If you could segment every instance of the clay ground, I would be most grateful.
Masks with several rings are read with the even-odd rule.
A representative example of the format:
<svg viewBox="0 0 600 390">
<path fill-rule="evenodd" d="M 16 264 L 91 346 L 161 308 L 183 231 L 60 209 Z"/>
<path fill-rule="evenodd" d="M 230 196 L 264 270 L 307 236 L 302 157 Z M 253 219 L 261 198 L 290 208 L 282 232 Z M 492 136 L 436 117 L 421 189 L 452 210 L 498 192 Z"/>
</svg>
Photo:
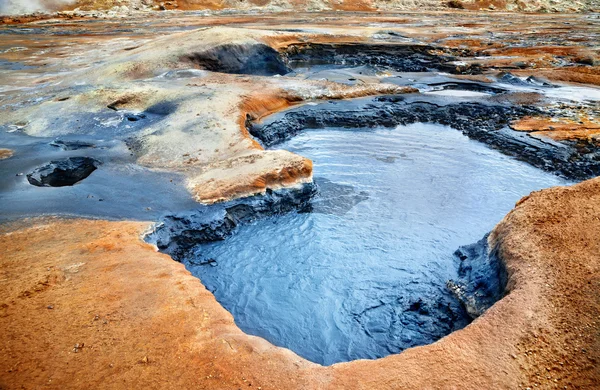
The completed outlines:
<svg viewBox="0 0 600 390">
<path fill-rule="evenodd" d="M 321 367 L 238 329 L 230 315 L 199 282 L 179 264 L 140 239 L 152 222 L 115 222 L 47 217 L 0 224 L 0 389 L 70 388 L 327 389 L 353 388 L 362 389 L 408 388 L 413 389 L 596 389 L 600 381 L 600 281 L 600 179 L 594 179 L 570 188 L 555 188 L 533 194 L 519 204 L 495 229 L 490 244 L 497 246 L 509 270 L 509 294 L 469 326 L 432 344 L 374 361 L 357 361 Z M 599 85 L 598 52 L 593 42 L 597 25 L 580 16 L 505 16 L 493 39 L 485 35 L 490 23 L 487 17 L 477 21 L 454 13 L 446 28 L 433 29 L 430 25 L 402 26 L 393 30 L 411 37 L 422 36 L 426 42 L 482 51 L 482 63 L 494 71 L 505 68 L 524 76 L 543 75 L 551 80 Z M 200 139 L 219 126 L 225 147 L 217 153 L 202 153 L 188 165 L 184 147 L 196 144 L 187 140 L 166 151 L 161 139 L 145 160 L 148 165 L 162 163 L 197 174 L 194 169 L 230 161 L 246 150 L 259 155 L 239 124 L 249 111 L 258 117 L 286 106 L 279 95 L 262 91 L 272 81 L 256 80 L 225 75 L 206 77 L 206 85 L 187 85 L 177 93 L 220 91 L 218 105 L 228 115 L 197 132 Z M 53 100 L 6 117 L 2 120 L 29 118 L 33 137 L 47 128 L 40 122 L 52 114 L 63 120 L 70 111 L 58 112 L 59 103 L 80 111 L 82 104 L 103 109 L 124 91 L 103 87 L 113 82 L 128 91 L 136 76 L 124 71 L 123 58 L 130 60 L 131 68 L 158 72 L 169 57 L 162 51 L 159 60 L 149 55 L 164 43 L 159 41 L 137 49 L 149 37 L 141 36 L 106 49 L 106 57 L 122 56 L 94 73 L 88 72 L 91 81 L 97 76 L 99 93 L 75 95 L 69 101 Z M 74 55 L 64 41 L 96 49 L 107 37 L 96 35 L 91 37 L 47 38 L 55 50 L 57 68 Z M 249 27 L 258 38 L 276 47 L 299 37 L 268 33 L 269 18 Z M 182 43 L 190 36 L 205 44 L 207 40 L 240 32 L 232 28 L 179 34 Z M 538 48 L 515 48 L 521 39 L 521 29 L 534 19 L 544 26 L 528 35 Z M 565 131 L 534 118 L 516 125 L 526 131 Z M 348 28 L 349 21 L 341 17 L 322 20 L 320 27 L 337 33 Z M 578 138 L 598 133 L 597 124 L 582 120 Z M 367 40 L 369 31 L 345 38 L 327 33 L 324 40 Z M 32 81 L 15 72 L 9 82 L 20 87 Z M 385 23 L 383 16 L 367 16 L 354 24 Z M 162 96 L 153 92 L 149 102 L 131 102 L 133 108 L 143 108 Z M 306 83 L 306 101 L 322 86 Z M 20 52 L 6 51 L 3 58 L 17 61 Z M 567 57 L 573 66 L 552 68 Z M 295 91 L 299 87 L 278 82 L 281 89 Z M 295 27 L 294 16 L 279 28 Z M 520 69 L 513 62 L 526 62 L 530 68 Z M 24 35 L 22 46 L 35 46 Z M 1 150 L 0 157 L 10 157 L 13 152 Z M 214 19 L 206 18 L 205 25 L 218 24 Z M 189 117 L 170 124 L 185 125 Z M 567 47 L 555 48 L 557 38 Z M 377 85 L 371 94 L 385 92 Z M 402 25 L 400 16 L 389 21 Z M 258 101 L 256 108 L 243 104 Z M 185 47 L 177 42 L 174 52 Z M 50 54 L 43 61 L 53 64 Z M 577 20 L 578 27 L 565 24 Z M 231 24 L 243 23 L 232 17 Z M 179 63 L 167 64 L 177 70 Z"/>
<path fill-rule="evenodd" d="M 183 266 L 139 239 L 148 223 L 65 220 L 50 218 L 29 220 L 2 226 L 0 265 L 0 340 L 0 388 L 174 388 L 231 389 L 250 387 L 264 389 L 337 389 L 437 388 L 442 389 L 595 388 L 600 380 L 600 243 L 596 238 L 600 227 L 600 179 L 594 179 L 570 188 L 555 188 L 535 193 L 525 199 L 492 231 L 491 244 L 497 245 L 509 271 L 509 294 L 469 326 L 433 344 L 374 361 L 357 361 L 322 367 L 238 330 L 231 316 Z"/>
</svg>

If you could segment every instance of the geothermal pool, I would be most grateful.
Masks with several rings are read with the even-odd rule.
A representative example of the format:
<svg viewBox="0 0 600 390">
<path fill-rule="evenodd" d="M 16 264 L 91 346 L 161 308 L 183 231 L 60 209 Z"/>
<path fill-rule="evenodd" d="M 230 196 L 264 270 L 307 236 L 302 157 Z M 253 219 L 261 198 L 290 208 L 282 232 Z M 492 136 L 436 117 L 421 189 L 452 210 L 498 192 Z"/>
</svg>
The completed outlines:
<svg viewBox="0 0 600 390">
<path fill-rule="evenodd" d="M 399 352 L 409 347 L 433 342 L 470 322 L 465 312 L 446 287 L 446 281 L 457 277 L 458 260 L 452 254 L 460 246 L 478 241 L 508 212 L 520 198 L 534 190 L 569 183 L 564 180 L 500 153 L 468 138 L 452 128 L 431 124 L 416 124 L 390 129 L 339 130 L 328 129 L 305 132 L 278 146 L 313 159 L 315 180 L 319 187 L 310 212 L 272 216 L 241 227 L 227 240 L 198 246 L 182 261 L 233 315 L 237 324 L 247 333 L 260 336 L 277 345 L 289 348 L 306 359 L 325 365 L 357 359 L 372 359 Z"/>
</svg>

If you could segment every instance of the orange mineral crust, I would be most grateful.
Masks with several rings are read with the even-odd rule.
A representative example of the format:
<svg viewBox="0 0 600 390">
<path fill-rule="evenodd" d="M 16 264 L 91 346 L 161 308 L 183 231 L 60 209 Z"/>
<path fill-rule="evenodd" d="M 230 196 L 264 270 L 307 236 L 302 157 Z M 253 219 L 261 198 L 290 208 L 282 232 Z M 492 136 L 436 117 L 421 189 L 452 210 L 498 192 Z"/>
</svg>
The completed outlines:
<svg viewBox="0 0 600 390">
<path fill-rule="evenodd" d="M 0 148 L 0 160 L 6 159 L 12 157 L 13 155 L 13 151 L 9 149 L 4 149 Z"/>
<path fill-rule="evenodd" d="M 530 132 L 530 135 L 536 137 L 547 137 L 558 141 L 569 140 L 586 139 L 600 134 L 600 123 L 589 119 L 575 120 L 564 118 L 556 118 L 526 117 L 522 119 L 514 122 L 510 125 L 514 130 Z"/>
</svg>

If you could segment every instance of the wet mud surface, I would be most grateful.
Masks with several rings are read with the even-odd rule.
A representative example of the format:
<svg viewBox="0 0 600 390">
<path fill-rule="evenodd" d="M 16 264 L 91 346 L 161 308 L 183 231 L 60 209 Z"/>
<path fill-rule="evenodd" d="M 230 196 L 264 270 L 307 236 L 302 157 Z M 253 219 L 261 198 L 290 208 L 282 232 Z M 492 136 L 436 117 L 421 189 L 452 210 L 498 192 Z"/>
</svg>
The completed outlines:
<svg viewBox="0 0 600 390">
<path fill-rule="evenodd" d="M 306 44 L 295 44 L 288 46 L 283 54 L 286 59 L 292 66 L 328 64 L 333 65 L 356 66 L 370 65 L 387 68 L 400 72 L 424 72 L 436 70 L 464 74 L 477 74 L 482 72 L 477 66 L 459 66 L 451 63 L 457 60 L 457 56 L 464 56 L 468 51 L 444 48 L 436 48 L 426 45 L 394 44 L 320 44 L 308 43 Z M 431 53 L 435 51 L 435 55 Z"/>
<path fill-rule="evenodd" d="M 506 278 L 496 255 L 488 258 L 487 239 L 454 255 L 454 249 L 483 237 L 522 195 L 539 188 L 569 183 L 485 147 L 450 128 L 437 125 L 416 124 L 392 129 L 327 129 L 304 133 L 279 146 L 309 156 L 314 162 L 316 191 L 302 193 L 313 198 L 279 215 L 282 207 L 271 207 L 278 215 L 243 220 L 234 227 L 230 221 L 241 221 L 234 215 L 242 206 L 222 207 L 218 213 L 211 208 L 202 213 L 163 220 L 150 240 L 185 264 L 233 315 L 238 325 L 247 333 L 260 336 L 277 345 L 287 347 L 310 361 L 328 365 L 338 362 L 364 358 L 379 358 L 414 346 L 428 344 L 464 326 L 503 296 Z M 257 209 L 255 202 L 243 205 L 244 209 Z"/>
<path fill-rule="evenodd" d="M 331 127 L 360 128 L 365 126 L 372 127 L 382 126 L 389 127 L 414 123 L 435 123 L 449 126 L 461 131 L 470 138 L 486 144 L 508 155 L 514 156 L 544 170 L 572 179 L 583 179 L 594 177 L 600 173 L 600 155 L 574 143 L 559 144 L 528 137 L 509 128 L 512 121 L 541 113 L 533 106 L 521 106 L 499 105 L 475 101 L 465 101 L 459 104 L 421 96 L 385 96 L 362 99 L 351 103 L 331 102 L 289 110 L 257 125 L 249 124 L 250 133 L 269 146 L 289 138 L 304 130 Z"/>
<path fill-rule="evenodd" d="M 189 193 L 180 183 L 180 175 L 149 170 L 136 164 L 125 143 L 118 140 L 103 140 L 88 136 L 52 138 L 38 137 L 28 137 L 10 132 L 0 138 L 15 153 L 12 157 L 3 161 L 0 171 L 1 182 L 0 187 L 0 219 L 9 220 L 43 214 L 75 215 L 113 219 L 146 219 L 157 218 L 168 210 L 174 211 L 195 207 L 196 203 L 190 199 Z"/>
<path fill-rule="evenodd" d="M 367 14 L 352 18 L 327 13 L 316 19 L 311 15 L 199 17 L 195 12 L 168 19 L 156 17 L 112 21 L 74 20 L 0 26 L 0 69 L 4 70 L 0 87 L 0 220 L 14 220 L 29 216 L 50 215 L 158 221 L 146 239 L 187 266 L 232 314 L 240 328 L 322 364 L 395 354 L 407 348 L 431 343 L 479 318 L 512 287 L 498 244 L 486 235 L 518 199 L 535 189 L 592 178 L 600 172 L 599 92 L 597 39 L 598 23 L 594 16 L 444 15 L 391 14 L 385 17 Z M 330 130 L 341 140 L 361 134 L 385 132 L 381 144 L 399 142 L 393 131 L 399 126 L 421 126 L 424 145 L 445 145 L 440 126 L 465 142 L 473 142 L 496 158 L 521 167 L 515 170 L 500 168 L 495 177 L 519 178 L 535 177 L 535 185 L 521 187 L 490 215 L 480 215 L 483 224 L 460 240 L 452 232 L 432 262 L 447 268 L 432 277 L 422 274 L 400 285 L 376 279 L 394 273 L 374 267 L 347 282 L 358 282 L 365 296 L 351 295 L 345 305 L 334 295 L 305 286 L 310 296 L 297 296 L 303 303 L 316 297 L 331 298 L 329 314 L 339 311 L 352 314 L 321 328 L 301 327 L 316 332 L 299 341 L 285 325 L 320 322 L 303 313 L 298 321 L 282 314 L 303 308 L 293 300 L 280 307 L 268 303 L 281 290 L 294 291 L 302 282 L 291 287 L 264 271 L 267 258 L 288 260 L 272 269 L 286 275 L 311 274 L 310 270 L 293 268 L 326 246 L 312 247 L 313 242 L 297 242 L 298 249 L 285 249 L 300 228 L 300 238 L 334 230 L 372 201 L 389 197 L 388 190 L 342 180 L 336 170 L 324 175 L 318 157 L 307 155 Z M 403 155 L 376 153 L 354 173 L 358 178 L 372 164 L 378 173 L 403 164 Z M 356 250 L 345 248 L 363 267 L 374 250 L 361 253 L 374 238 L 359 234 L 354 243 L 366 242 Z M 472 224 L 475 217 L 453 216 L 452 220 L 462 226 Z M 419 288 L 399 298 L 397 291 L 412 283 Z M 357 138 L 339 156 L 363 147 Z M 240 269 L 240 261 L 250 259 L 257 269 Z M 455 176 L 450 174 L 430 178 L 433 184 Z M 321 232 L 316 221 L 335 221 Z M 386 245 L 400 242 L 381 232 Z M 471 196 L 486 186 L 472 183 Z M 384 255 L 397 260 L 396 246 Z M 364 213 L 380 217 L 386 213 L 376 209 Z M 520 26 L 536 25 L 524 34 Z M 440 204 L 452 203 L 452 192 Z M 273 245 L 273 235 L 284 241 Z M 311 145 L 294 147 L 303 140 Z M 262 277 L 267 288 L 258 286 Z"/>
<path fill-rule="evenodd" d="M 186 57 L 192 64 L 206 70 L 226 73 L 256 75 L 270 76 L 277 75 L 283 75 L 289 72 L 289 68 L 285 65 L 278 52 L 272 48 L 264 44 L 250 45 L 242 45 L 226 44 L 206 51 L 192 54 Z"/>
</svg>

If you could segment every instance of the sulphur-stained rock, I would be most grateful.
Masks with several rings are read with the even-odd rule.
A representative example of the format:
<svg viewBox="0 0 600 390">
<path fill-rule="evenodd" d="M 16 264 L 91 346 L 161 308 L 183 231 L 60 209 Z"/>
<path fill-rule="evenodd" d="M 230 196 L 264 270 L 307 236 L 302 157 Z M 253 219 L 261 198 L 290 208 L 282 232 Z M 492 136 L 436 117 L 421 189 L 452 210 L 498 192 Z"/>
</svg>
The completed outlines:
<svg viewBox="0 0 600 390">
<path fill-rule="evenodd" d="M 37 168 L 26 176 L 30 184 L 41 187 L 60 187 L 73 185 L 89 176 L 100 165 L 100 161 L 87 157 L 73 157 L 63 160 L 52 161 L 47 164 Z"/>
<path fill-rule="evenodd" d="M 192 177 L 188 182 L 188 186 L 197 201 L 203 203 L 213 203 L 251 195 L 264 194 L 268 189 L 272 190 L 284 187 L 291 187 L 312 181 L 312 162 L 305 158 L 284 150 L 253 151 L 210 165 L 202 174 Z"/>
<path fill-rule="evenodd" d="M 564 118 L 542 117 L 525 117 L 511 123 L 511 128 L 515 130 L 529 132 L 529 136 L 541 139 L 548 139 L 556 141 L 570 141 L 574 140 L 582 142 L 588 142 L 597 143 L 597 138 L 600 134 L 600 121 L 586 118 Z"/>
<path fill-rule="evenodd" d="M 9 149 L 0 149 L 0 160 L 1 160 L 9 158 L 13 156 L 13 151 Z"/>
<path fill-rule="evenodd" d="M 515 130 L 522 131 L 577 131 L 586 130 L 600 132 L 600 121 L 595 121 L 583 119 L 584 120 L 575 120 L 568 118 L 533 117 L 528 116 L 511 123 L 511 128 Z"/>
</svg>

